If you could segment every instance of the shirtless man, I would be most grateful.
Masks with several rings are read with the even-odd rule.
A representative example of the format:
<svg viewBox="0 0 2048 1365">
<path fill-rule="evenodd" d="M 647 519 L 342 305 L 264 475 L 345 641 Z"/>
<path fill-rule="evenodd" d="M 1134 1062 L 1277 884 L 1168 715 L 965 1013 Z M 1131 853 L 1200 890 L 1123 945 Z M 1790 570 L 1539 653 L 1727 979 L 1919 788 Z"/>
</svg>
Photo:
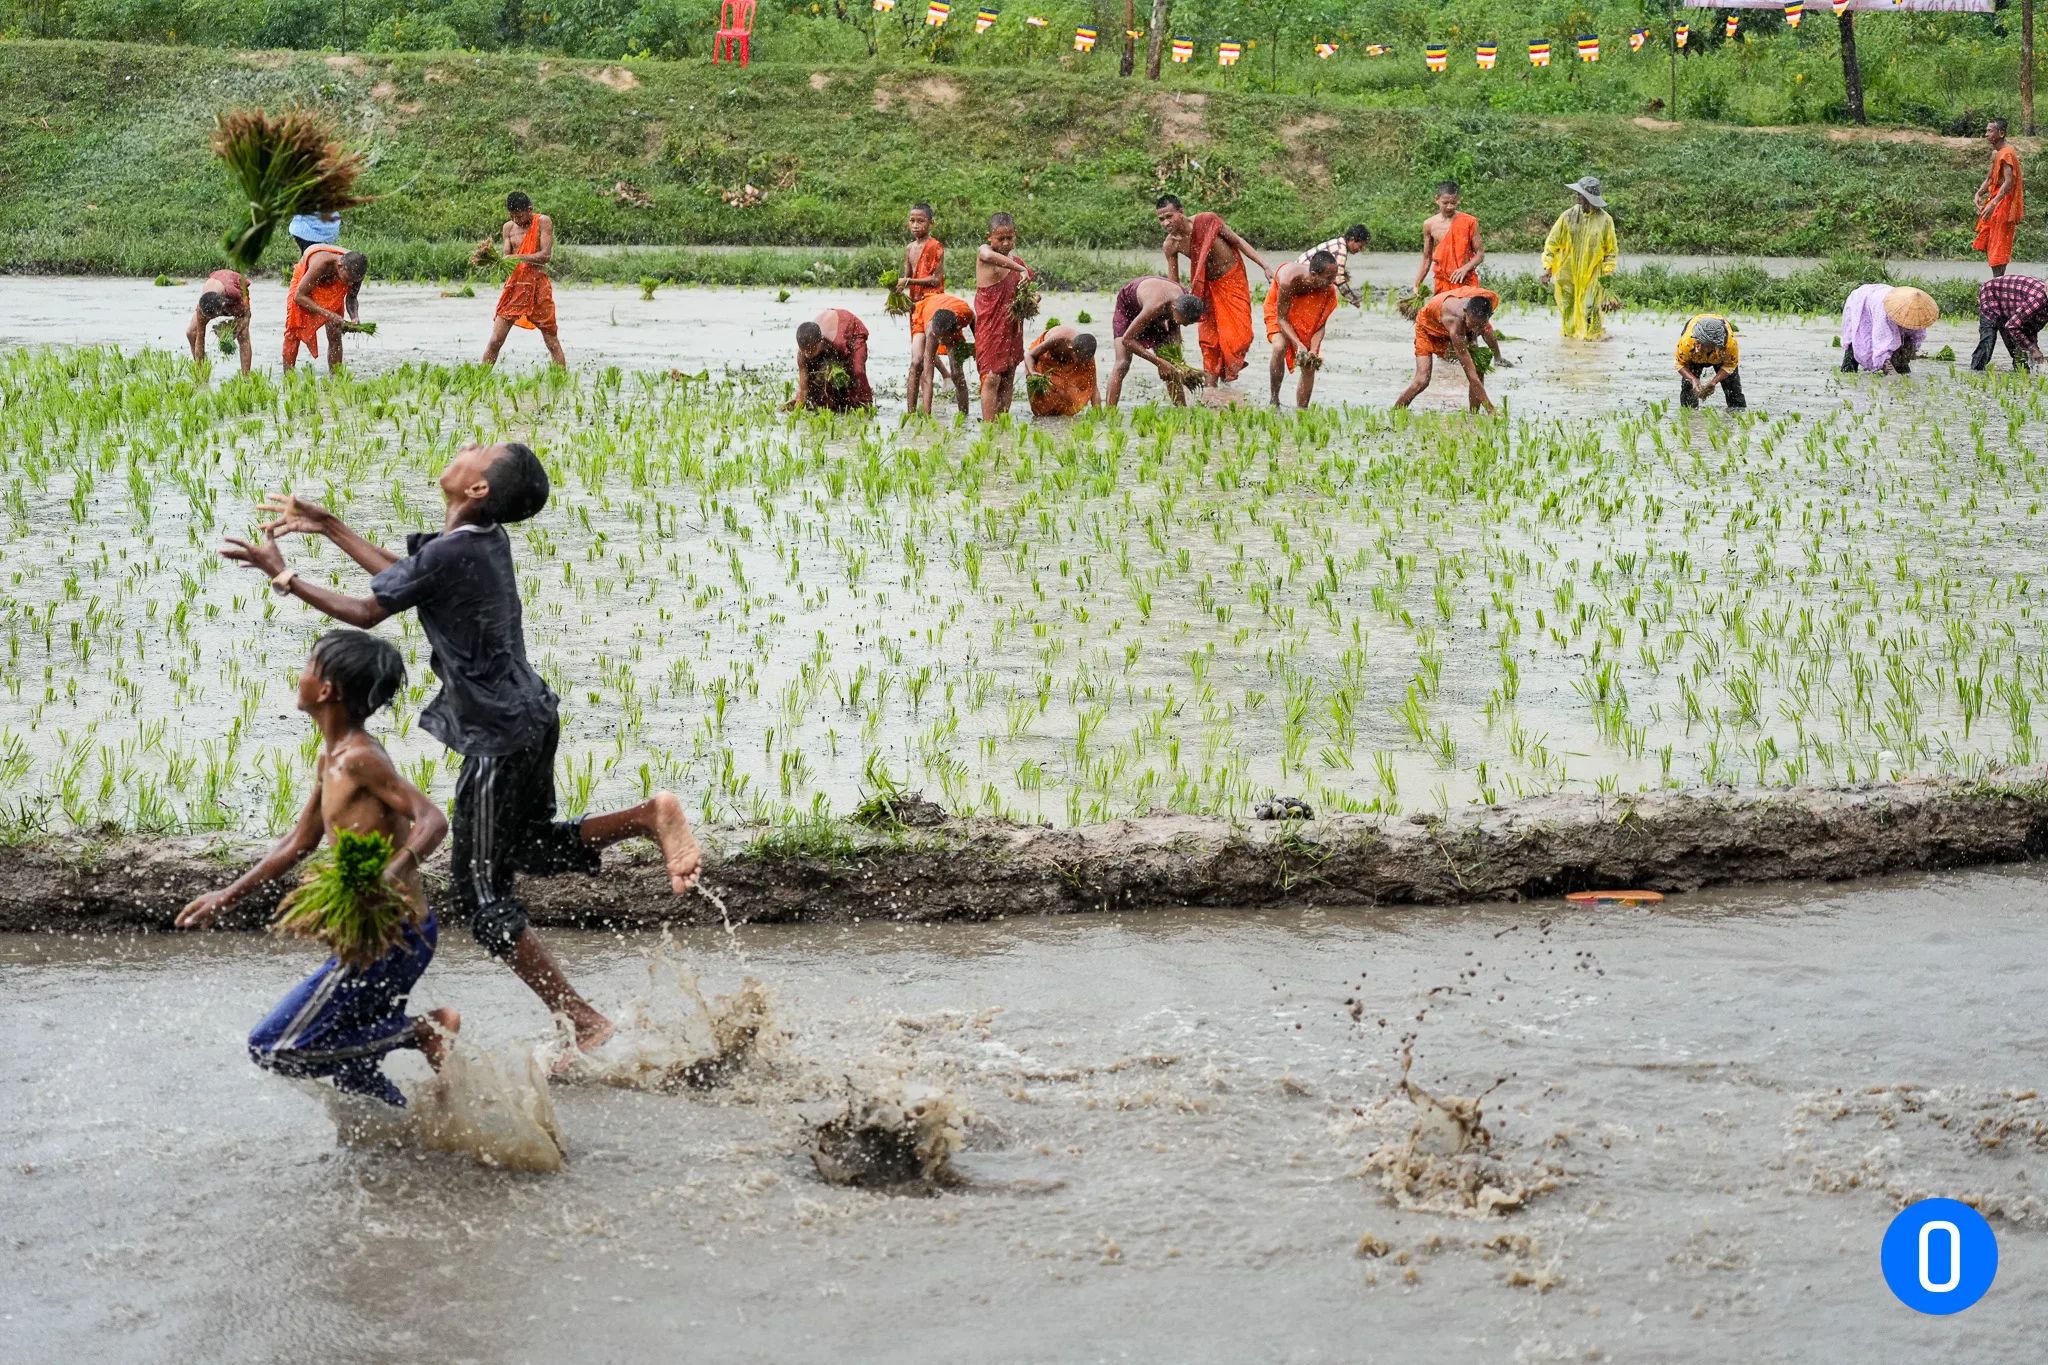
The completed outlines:
<svg viewBox="0 0 2048 1365">
<path fill-rule="evenodd" d="M 1460 211 L 1461 189 L 1457 182 L 1448 180 L 1437 184 L 1435 199 L 1438 211 L 1425 219 L 1422 228 L 1423 242 L 1421 256 L 1411 293 L 1422 297 L 1422 281 L 1434 269 L 1434 293 L 1478 281 L 1477 271 L 1486 256 L 1477 219 Z"/>
<path fill-rule="evenodd" d="M 1206 306 L 1198 334 L 1208 386 L 1232 382 L 1243 369 L 1254 337 L 1248 276 L 1243 263 L 1247 258 L 1259 267 L 1270 283 L 1274 270 L 1216 214 L 1205 212 L 1189 217 L 1178 197 L 1168 194 L 1156 200 L 1156 216 L 1166 234 L 1163 246 L 1169 281 L 1180 282 L 1180 258 L 1188 259 L 1190 289 Z"/>
<path fill-rule="evenodd" d="M 1475 410 L 1482 407 L 1489 413 L 1496 412 L 1469 348 L 1474 336 L 1486 339 L 1499 365 L 1508 365 L 1491 321 L 1499 297 L 1477 285 L 1464 285 L 1432 296 L 1417 315 L 1415 332 L 1416 372 L 1412 382 L 1395 401 L 1395 408 L 1406 407 L 1430 385 L 1435 357 L 1455 357 L 1464 370 L 1468 385 L 1468 407 Z"/>
<path fill-rule="evenodd" d="M 1298 356 L 1315 356 L 1313 363 L 1302 359 L 1296 399 L 1298 409 L 1310 404 L 1325 329 L 1338 304 L 1336 285 L 1339 267 L 1333 254 L 1318 250 L 1307 263 L 1291 262 L 1282 265 L 1274 276 L 1265 307 L 1268 339 L 1274 345 L 1269 370 L 1272 404 L 1278 408 L 1285 372 L 1296 367 Z"/>
<path fill-rule="evenodd" d="M 343 363 L 342 335 L 357 326 L 359 292 L 367 271 L 367 258 L 359 251 L 344 251 L 337 246 L 317 244 L 308 248 L 297 264 L 289 286 L 282 364 L 287 371 L 295 368 L 302 344 L 316 359 L 319 355 L 319 340 L 324 331 L 329 347 L 329 371 L 338 371 Z"/>
<path fill-rule="evenodd" d="M 494 328 L 481 363 L 493 366 L 513 326 L 540 332 L 553 366 L 566 369 L 566 358 L 558 337 L 556 312 L 551 280 L 546 272 L 556 239 L 550 217 L 536 213 L 529 196 L 516 190 L 506 197 L 508 220 L 501 228 L 503 258 L 516 266 L 503 287 L 495 313 Z"/>
<path fill-rule="evenodd" d="M 229 268 L 212 272 L 195 308 L 186 336 L 194 361 L 205 359 L 206 333 L 209 323 L 219 319 L 230 319 L 237 345 L 242 374 L 249 374 L 252 366 L 250 326 L 251 312 L 248 280 L 240 273 Z"/>
<path fill-rule="evenodd" d="M 1100 403 L 1095 360 L 1097 345 L 1095 336 L 1070 325 L 1048 327 L 1028 350 L 1029 372 L 1046 380 L 1028 395 L 1035 416 L 1071 416 Z"/>
<path fill-rule="evenodd" d="M 1125 284 L 1116 297 L 1113 321 L 1115 361 L 1105 402 L 1110 408 L 1118 405 L 1122 385 L 1134 358 L 1143 358 L 1155 366 L 1177 404 L 1185 407 L 1186 398 L 1175 376 L 1175 367 L 1156 353 L 1159 347 L 1181 344 L 1180 329 L 1200 323 L 1206 311 L 1202 300 L 1170 279 L 1148 275 Z"/>
</svg>

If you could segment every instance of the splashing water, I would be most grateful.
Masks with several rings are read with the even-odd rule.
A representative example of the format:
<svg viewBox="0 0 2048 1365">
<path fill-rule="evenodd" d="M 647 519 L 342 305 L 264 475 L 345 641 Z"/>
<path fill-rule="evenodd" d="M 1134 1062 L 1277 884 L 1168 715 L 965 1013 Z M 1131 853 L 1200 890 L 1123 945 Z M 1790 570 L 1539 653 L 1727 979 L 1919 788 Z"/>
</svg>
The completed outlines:
<svg viewBox="0 0 2048 1365">
<path fill-rule="evenodd" d="M 696 975 L 667 930 L 647 961 L 648 987 L 619 1013 L 615 1037 L 591 1053 L 576 1053 L 561 1075 L 564 1080 L 670 1093 L 686 1089 L 704 1089 L 729 1082 L 738 1071 L 772 1054 L 786 1035 L 773 1021 L 770 993 L 751 976 L 732 994 L 707 999 Z M 573 1036 L 566 1034 L 554 1053 L 558 1059 L 574 1048 Z"/>
<path fill-rule="evenodd" d="M 884 1189 L 901 1193 L 933 1194 L 963 1182 L 949 1163 L 964 1142 L 962 1129 L 969 1116 L 949 1090 L 892 1078 L 864 1091 L 855 1089 L 847 1098 L 844 1108 L 813 1127 L 810 1154 L 818 1173 L 827 1183 Z"/>
<path fill-rule="evenodd" d="M 1378 1172 L 1380 1185 L 1401 1209 L 1456 1217 L 1487 1218 L 1521 1207 L 1533 1198 L 1557 1187 L 1559 1172 L 1551 1168 L 1514 1169 L 1483 1123 L 1482 1101 L 1501 1081 L 1473 1096 L 1433 1096 L 1412 1081 L 1413 1037 L 1404 1046 L 1399 1088 L 1374 1107 L 1373 1117 L 1399 1121 L 1388 1109 L 1399 1098 L 1408 1102 L 1398 1114 L 1415 1113 L 1404 1139 L 1383 1142 L 1366 1156 L 1361 1173 Z"/>
<path fill-rule="evenodd" d="M 352 1147 L 413 1147 L 470 1158 L 485 1166 L 517 1171 L 552 1172 L 563 1168 L 567 1149 L 557 1124 L 544 1066 L 532 1048 L 486 1049 L 467 1038 L 458 1038 L 451 1046 L 438 1073 L 417 1082 L 402 1083 L 410 1107 L 401 1110 L 376 1099 L 347 1094 L 323 1083 L 301 1082 L 325 1101 L 341 1142 Z"/>
</svg>

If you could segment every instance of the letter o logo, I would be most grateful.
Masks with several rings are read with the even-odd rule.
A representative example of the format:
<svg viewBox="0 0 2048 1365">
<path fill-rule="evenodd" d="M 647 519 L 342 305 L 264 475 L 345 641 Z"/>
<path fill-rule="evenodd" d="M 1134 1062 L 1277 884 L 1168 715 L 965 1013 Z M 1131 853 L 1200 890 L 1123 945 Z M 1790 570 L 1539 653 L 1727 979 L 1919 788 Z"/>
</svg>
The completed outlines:
<svg viewBox="0 0 2048 1365">
<path fill-rule="evenodd" d="M 1881 1245 L 1881 1269 L 1889 1288 L 1904 1305 L 1927 1315 L 1949 1315 L 1976 1304 L 1989 1289 L 1996 1275 L 1998 1251 L 1995 1237 L 1987 1221 L 1971 1207 L 1950 1199 L 1928 1199 L 1915 1203 L 1899 1213 L 1889 1225 Z"/>
</svg>

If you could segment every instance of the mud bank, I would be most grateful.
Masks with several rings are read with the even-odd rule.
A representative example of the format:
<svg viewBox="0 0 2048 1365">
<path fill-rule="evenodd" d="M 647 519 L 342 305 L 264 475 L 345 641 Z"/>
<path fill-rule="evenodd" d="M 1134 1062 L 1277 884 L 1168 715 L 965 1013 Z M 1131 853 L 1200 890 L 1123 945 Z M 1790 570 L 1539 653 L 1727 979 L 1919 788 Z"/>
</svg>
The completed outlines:
<svg viewBox="0 0 2048 1365">
<path fill-rule="evenodd" d="M 843 826 L 825 849 L 752 842 L 756 830 L 712 829 L 705 873 L 735 921 L 770 923 L 969 919 L 1199 906 L 1250 909 L 1283 903 L 1352 906 L 1508 901 L 1581 889 L 1625 886 L 1667 891 L 1778 880 L 1825 880 L 2023 860 L 2048 852 L 2048 783 L 1922 782 L 1840 789 L 1674 792 L 1625 797 L 1553 796 L 1437 818 L 1414 814 L 1391 822 L 1366 816 L 1236 827 L 1220 819 L 1159 815 L 1067 830 L 978 820 L 883 832 Z M 230 878 L 257 850 L 245 841 L 195 837 L 105 841 L 65 838 L 0 849 L 0 932 L 166 926 L 189 898 Z M 521 892 L 539 925 L 644 929 L 664 922 L 719 924 L 721 913 L 707 897 L 674 898 L 652 857 L 614 856 L 598 878 L 527 879 Z M 282 887 L 244 905 L 233 924 L 259 924 Z M 434 882 L 436 904 L 446 903 L 445 877 Z"/>
</svg>

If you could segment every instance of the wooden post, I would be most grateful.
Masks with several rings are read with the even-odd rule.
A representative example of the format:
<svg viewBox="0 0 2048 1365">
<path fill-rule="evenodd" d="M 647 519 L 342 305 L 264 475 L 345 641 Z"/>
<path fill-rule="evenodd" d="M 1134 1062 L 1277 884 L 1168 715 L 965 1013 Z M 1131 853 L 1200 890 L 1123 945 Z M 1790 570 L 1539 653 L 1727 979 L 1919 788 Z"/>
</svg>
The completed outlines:
<svg viewBox="0 0 2048 1365">
<path fill-rule="evenodd" d="M 1130 36 L 1135 26 L 1134 0 L 1125 0 L 1124 13 L 1124 38 L 1119 70 L 1120 77 L 1128 78 L 1132 75 L 1135 67 L 1135 39 Z"/>
<path fill-rule="evenodd" d="M 2034 0 L 2022 0 L 2022 60 L 2020 87 L 2024 132 L 2031 137 L 2037 133 L 2034 106 Z"/>
<path fill-rule="evenodd" d="M 1855 44 L 1854 23 L 1855 10 L 1846 8 L 1837 16 L 1848 108 L 1853 121 L 1860 125 L 1866 124 L 1863 93 Z"/>
<path fill-rule="evenodd" d="M 1146 73 L 1147 79 L 1155 81 L 1160 80 L 1162 51 L 1170 21 L 1171 0 L 1153 0 L 1148 40 Z"/>
</svg>

